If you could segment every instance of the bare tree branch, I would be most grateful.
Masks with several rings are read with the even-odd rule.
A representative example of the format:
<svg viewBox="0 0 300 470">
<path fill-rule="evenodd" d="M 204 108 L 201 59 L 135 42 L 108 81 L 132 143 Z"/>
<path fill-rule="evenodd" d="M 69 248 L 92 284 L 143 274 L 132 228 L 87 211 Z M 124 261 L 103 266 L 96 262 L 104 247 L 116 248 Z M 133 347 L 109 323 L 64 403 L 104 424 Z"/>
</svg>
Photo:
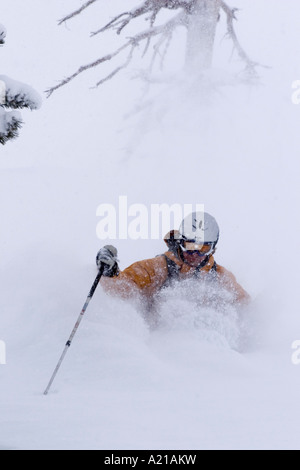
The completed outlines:
<svg viewBox="0 0 300 470">
<path fill-rule="evenodd" d="M 242 47 L 239 42 L 233 25 L 233 21 L 237 19 L 235 15 L 235 14 L 237 10 L 236 8 L 231 8 L 223 1 L 221 1 L 221 7 L 226 14 L 227 18 L 227 31 L 229 36 L 232 40 L 234 46 L 238 53 L 238 54 L 243 61 L 247 63 L 247 68 L 254 70 L 255 66 L 258 65 L 258 64 L 250 59 Z"/>
<path fill-rule="evenodd" d="M 164 53 L 162 54 L 160 54 L 160 49 L 162 45 L 167 41 L 166 48 L 168 48 L 169 42 L 172 37 L 172 33 L 169 32 L 163 35 L 162 35 L 157 43 L 154 47 L 154 50 L 149 70 L 152 71 L 155 61 L 157 56 L 160 55 L 161 59 L 161 67 L 162 67 L 164 59 Z"/>
<path fill-rule="evenodd" d="M 139 17 L 152 10 L 153 10 L 152 0 L 146 0 L 143 4 L 136 8 L 128 12 L 124 12 L 116 17 L 103 27 L 97 31 L 93 32 L 90 36 L 94 36 L 105 31 L 109 29 L 116 28 L 117 30 L 117 34 L 120 34 L 123 29 L 127 26 L 132 19 Z M 119 20 L 126 15 L 126 18 L 120 22 Z M 157 7 L 155 7 L 155 11 L 157 10 Z"/>
<path fill-rule="evenodd" d="M 220 8 L 224 11 L 227 18 L 227 33 L 231 40 L 241 59 L 247 64 L 247 68 L 253 71 L 257 64 L 250 59 L 240 44 L 233 26 L 233 22 L 236 18 L 235 15 L 236 9 L 228 6 L 225 0 L 202 0 L 183 0 L 142 0 L 142 3 L 130 10 L 122 13 L 116 16 L 104 26 L 90 35 L 94 36 L 109 30 L 114 30 L 119 36 L 133 19 L 144 17 L 149 26 L 146 30 L 126 39 L 123 45 L 111 53 L 104 56 L 90 63 L 80 67 L 77 71 L 46 91 L 48 97 L 56 90 L 70 82 L 80 74 L 101 64 L 111 60 L 126 50 L 129 49 L 125 62 L 117 67 L 104 78 L 98 81 L 96 87 L 112 78 L 129 65 L 134 55 L 134 50 L 144 43 L 142 55 L 143 58 L 149 50 L 153 37 L 160 36 L 153 48 L 153 52 L 149 69 L 150 71 L 159 55 L 161 59 L 160 64 L 162 67 L 174 33 L 175 29 L 180 26 L 186 27 L 188 32 L 193 31 L 191 27 L 191 18 L 199 13 L 205 16 L 205 12 L 210 11 L 208 7 L 212 6 L 215 1 L 215 7 L 219 12 Z M 174 17 L 167 21 L 163 25 L 155 26 L 158 15 L 162 9 L 175 10 L 180 10 Z M 81 7 L 62 19 L 59 23 L 60 24 L 77 15 L 98 0 L 88 0 Z M 201 39 L 201 31 L 203 32 L 203 36 L 209 34 L 206 30 L 206 21 L 192 24 L 199 24 L 196 37 Z M 193 54 L 202 53 L 195 46 Z M 198 48 L 204 47 L 200 39 Z M 213 48 L 213 39 L 209 45 L 209 47 Z M 206 3 L 212 1 L 212 5 Z M 198 33 L 201 27 L 200 36 Z"/>
<path fill-rule="evenodd" d="M 111 73 L 108 76 L 96 83 L 96 87 L 100 86 L 100 85 L 114 77 L 115 75 L 128 66 L 132 59 L 133 53 L 135 49 L 135 47 L 137 46 L 133 45 L 125 63 L 122 65 L 118 67 Z"/>
<path fill-rule="evenodd" d="M 172 40 L 173 32 L 172 32 L 170 33 L 169 33 L 166 39 L 166 44 L 163 52 L 161 56 L 161 64 L 160 66 L 162 71 L 164 65 L 164 61 L 166 56 Z"/>
<path fill-rule="evenodd" d="M 158 12 L 158 10 L 155 10 L 152 14 L 150 18 L 150 28 L 154 28 L 153 27 L 155 23 Z M 151 40 L 151 38 L 148 38 L 144 51 L 142 55 L 143 58 L 146 54 L 150 46 Z"/>
<path fill-rule="evenodd" d="M 46 89 L 47 97 L 50 97 L 52 93 L 61 87 L 65 85 L 71 81 L 78 76 L 78 75 L 87 70 L 97 66 L 104 62 L 111 60 L 112 58 L 116 56 L 125 49 L 131 44 L 131 41 L 128 41 L 127 43 L 118 49 L 113 53 L 103 57 L 95 61 L 84 66 L 81 66 L 75 73 L 61 81 L 59 84 L 47 90 Z"/>
<path fill-rule="evenodd" d="M 90 63 L 80 67 L 77 71 L 60 82 L 57 85 L 46 90 L 47 97 L 49 98 L 53 92 L 70 82 L 80 74 L 86 71 L 114 58 L 127 48 L 131 47 L 131 50 L 124 65 L 120 66 L 116 69 L 107 77 L 97 83 L 97 86 L 111 78 L 117 74 L 121 70 L 128 66 L 132 59 L 134 49 L 138 47 L 142 41 L 151 39 L 153 37 L 162 34 L 164 39 L 175 29 L 179 26 L 184 24 L 183 14 L 180 13 L 166 23 L 160 26 L 150 28 L 132 37 L 122 46 L 113 52 Z"/>
<path fill-rule="evenodd" d="M 58 25 L 60 25 L 70 19 L 78 15 L 84 10 L 89 7 L 89 6 L 97 1 L 98 0 L 88 0 L 82 7 L 68 15 L 60 20 L 59 19 Z"/>
<path fill-rule="evenodd" d="M 150 19 L 152 27 L 160 10 L 164 8 L 174 10 L 179 8 L 183 9 L 187 12 L 190 11 L 191 7 L 195 2 L 195 0 L 146 0 L 142 4 L 128 12 L 125 12 L 112 19 L 109 23 L 97 31 L 91 33 L 91 36 L 94 36 L 105 31 L 109 29 L 115 29 L 119 35 L 125 27 L 129 24 L 131 20 L 144 15 L 149 12 L 152 12 Z M 120 21 L 123 16 L 127 17 Z"/>
</svg>

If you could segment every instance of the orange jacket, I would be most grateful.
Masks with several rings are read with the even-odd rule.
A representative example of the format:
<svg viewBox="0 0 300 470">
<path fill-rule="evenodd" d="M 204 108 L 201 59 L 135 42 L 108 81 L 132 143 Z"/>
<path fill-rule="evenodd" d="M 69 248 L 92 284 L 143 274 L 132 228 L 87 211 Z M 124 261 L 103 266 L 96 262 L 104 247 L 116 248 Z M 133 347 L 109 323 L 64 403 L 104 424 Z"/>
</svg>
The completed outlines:
<svg viewBox="0 0 300 470">
<path fill-rule="evenodd" d="M 111 278 L 103 277 L 101 283 L 106 292 L 120 297 L 126 299 L 139 295 L 149 300 L 163 287 L 168 278 L 168 269 L 165 255 L 179 267 L 179 280 L 191 278 L 194 274 L 196 268 L 192 267 L 180 260 L 169 250 L 164 255 L 153 258 L 136 262 L 128 267 L 117 276 Z M 249 300 L 250 298 L 246 291 L 238 284 L 234 275 L 223 267 L 215 263 L 213 256 L 211 256 L 208 263 L 201 270 L 201 274 L 205 275 L 211 271 L 214 266 L 218 275 L 218 279 L 222 286 L 234 294 L 236 302 L 244 302 Z"/>
</svg>

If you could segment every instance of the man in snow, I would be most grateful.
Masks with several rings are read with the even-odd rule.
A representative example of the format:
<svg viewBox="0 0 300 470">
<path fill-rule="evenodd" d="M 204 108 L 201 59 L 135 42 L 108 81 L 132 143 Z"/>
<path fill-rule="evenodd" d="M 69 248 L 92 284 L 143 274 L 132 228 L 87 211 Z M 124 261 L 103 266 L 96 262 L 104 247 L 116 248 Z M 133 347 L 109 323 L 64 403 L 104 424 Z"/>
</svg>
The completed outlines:
<svg viewBox="0 0 300 470">
<path fill-rule="evenodd" d="M 123 271 L 119 271 L 116 248 L 110 245 L 105 246 L 98 252 L 96 260 L 99 269 L 103 266 L 103 275 L 101 283 L 107 293 L 116 295 L 124 299 L 139 297 L 148 305 L 152 305 L 156 295 L 165 287 L 172 285 L 183 280 L 192 279 L 202 282 L 211 281 L 230 292 L 234 303 L 241 304 L 246 303 L 250 300 L 250 296 L 237 282 L 233 274 L 215 262 L 213 255 L 219 238 L 219 228 L 215 219 L 209 213 L 194 212 L 183 220 L 178 231 L 174 229 L 166 235 L 164 240 L 168 247 L 168 251 L 163 254 L 151 259 L 136 262 Z"/>
</svg>

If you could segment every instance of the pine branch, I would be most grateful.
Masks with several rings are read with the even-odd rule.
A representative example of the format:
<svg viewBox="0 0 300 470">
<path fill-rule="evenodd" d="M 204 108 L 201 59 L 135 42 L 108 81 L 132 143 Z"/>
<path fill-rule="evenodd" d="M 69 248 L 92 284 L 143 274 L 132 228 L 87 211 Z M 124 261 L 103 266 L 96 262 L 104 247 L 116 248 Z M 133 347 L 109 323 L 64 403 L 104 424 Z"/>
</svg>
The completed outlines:
<svg viewBox="0 0 300 470">
<path fill-rule="evenodd" d="M 41 103 L 41 99 L 37 92 L 32 88 L 28 85 L 18 81 L 12 79 L 4 75 L 0 75 L 0 84 L 5 89 L 1 88 L 2 92 L 0 94 L 2 98 L 1 105 L 6 108 L 16 109 L 27 108 L 33 110 L 39 109 Z"/>
<path fill-rule="evenodd" d="M 0 144 L 4 145 L 6 142 L 19 136 L 18 130 L 22 127 L 22 121 L 15 113 L 11 113 L 1 112 L 1 107 L 0 109 L 0 124 L 2 120 L 2 124 L 0 126 Z"/>
<path fill-rule="evenodd" d="M 6 34 L 6 30 L 3 25 L 0 24 L 0 45 L 3 45 L 5 42 Z"/>
<path fill-rule="evenodd" d="M 9 89 L 6 94 L 6 98 L 5 102 L 3 106 L 7 108 L 16 109 L 26 108 L 29 109 L 34 110 L 39 108 L 39 106 L 36 101 L 32 100 L 31 98 L 27 96 L 25 92 L 21 92 L 15 95 L 11 94 Z"/>
<path fill-rule="evenodd" d="M 22 125 L 22 121 L 20 113 L 16 111 L 7 112 L 4 108 L 17 109 L 23 108 L 38 109 L 41 104 L 41 100 L 38 94 L 29 86 L 23 83 L 14 80 L 4 75 L 0 75 L 0 144 L 4 145 L 7 141 L 18 137 L 18 131 Z M 4 26 L 0 25 L 0 45 L 5 43 L 6 31 Z"/>
</svg>

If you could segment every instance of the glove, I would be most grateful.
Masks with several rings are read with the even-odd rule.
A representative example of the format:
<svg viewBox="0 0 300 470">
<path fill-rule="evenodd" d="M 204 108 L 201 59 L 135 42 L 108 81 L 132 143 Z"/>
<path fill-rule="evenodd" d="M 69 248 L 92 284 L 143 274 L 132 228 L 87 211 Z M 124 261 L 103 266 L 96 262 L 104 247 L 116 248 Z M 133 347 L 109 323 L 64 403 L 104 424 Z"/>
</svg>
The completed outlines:
<svg viewBox="0 0 300 470">
<path fill-rule="evenodd" d="M 117 249 L 111 245 L 107 245 L 102 248 L 99 251 L 96 258 L 96 263 L 99 270 L 103 267 L 103 276 L 108 277 L 113 277 L 119 273 L 118 261 L 117 256 Z"/>
</svg>

